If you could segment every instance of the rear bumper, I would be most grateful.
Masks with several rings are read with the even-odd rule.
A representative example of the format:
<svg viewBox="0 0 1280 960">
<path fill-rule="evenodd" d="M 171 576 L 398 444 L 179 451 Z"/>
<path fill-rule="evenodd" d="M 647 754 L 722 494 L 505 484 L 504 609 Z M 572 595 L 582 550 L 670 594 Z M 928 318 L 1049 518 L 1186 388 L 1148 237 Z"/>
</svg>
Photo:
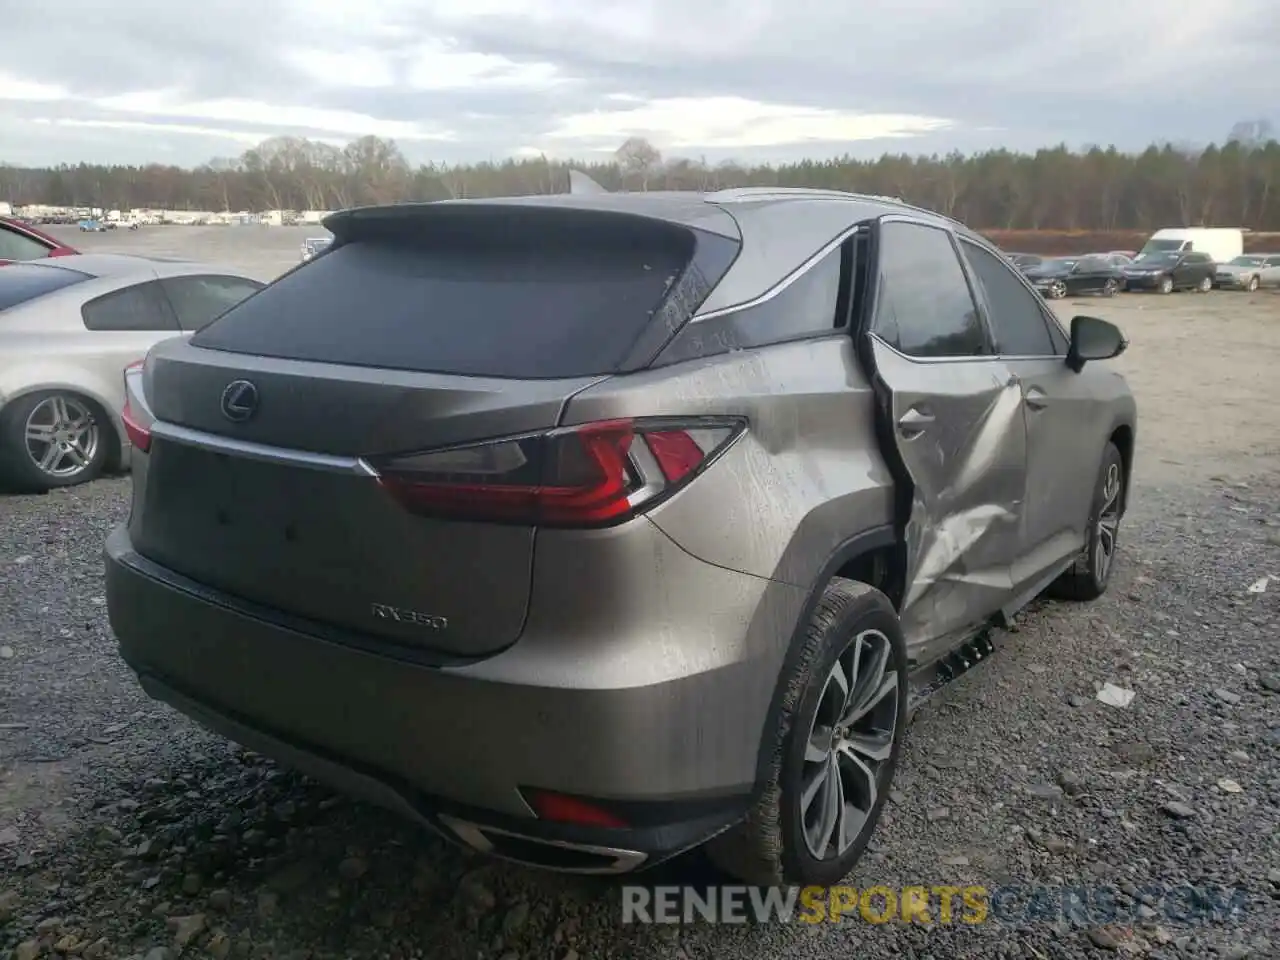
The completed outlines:
<svg viewBox="0 0 1280 960">
<path fill-rule="evenodd" d="M 752 799 L 759 748 L 778 667 L 771 657 L 734 660 L 644 685 L 619 686 L 609 670 L 610 686 L 583 684 L 581 669 L 566 669 L 565 651 L 548 646 L 543 657 L 523 651 L 524 641 L 486 661 L 459 667 L 429 667 L 331 642 L 252 615 L 136 554 L 123 527 L 110 536 L 106 549 L 108 608 L 121 653 L 151 697 L 167 702 L 210 729 L 336 787 L 426 824 L 453 840 L 519 862 L 580 872 L 620 872 L 651 864 L 696 845 L 740 819 Z M 590 827 L 539 820 L 524 797 L 529 787 L 586 798 L 620 816 L 627 828 Z M 656 635 L 649 656 L 663 656 Z M 785 588 L 760 580 L 761 591 Z"/>
</svg>

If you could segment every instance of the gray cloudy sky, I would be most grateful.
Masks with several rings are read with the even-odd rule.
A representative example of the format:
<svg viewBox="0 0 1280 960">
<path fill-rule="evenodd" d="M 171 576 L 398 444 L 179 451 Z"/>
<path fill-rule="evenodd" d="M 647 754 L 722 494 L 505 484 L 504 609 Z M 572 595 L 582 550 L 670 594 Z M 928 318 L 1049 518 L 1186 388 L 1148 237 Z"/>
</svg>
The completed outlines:
<svg viewBox="0 0 1280 960">
<path fill-rule="evenodd" d="M 288 134 L 341 142 L 367 133 L 396 139 L 412 160 L 475 160 L 538 152 L 583 158 L 609 153 L 629 135 L 645 135 L 668 156 L 754 159 L 1050 145 L 1105 143 L 1133 149 L 1155 140 L 1220 141 L 1237 119 L 1280 118 L 1280 5 L 1276 0 L 1203 0 L 1192 8 L 1166 0 L 1079 0 L 1069 3 L 988 0 L 219 0 L 54 0 L 6 4 L 0 76 L 0 163 L 167 162 L 189 165 L 240 152 L 269 135 Z"/>
</svg>

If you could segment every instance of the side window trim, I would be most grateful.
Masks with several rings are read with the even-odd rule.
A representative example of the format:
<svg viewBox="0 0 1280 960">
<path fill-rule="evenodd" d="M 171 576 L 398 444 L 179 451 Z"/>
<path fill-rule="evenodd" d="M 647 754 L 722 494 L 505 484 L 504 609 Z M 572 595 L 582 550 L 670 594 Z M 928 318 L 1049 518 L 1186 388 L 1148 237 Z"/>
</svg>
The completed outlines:
<svg viewBox="0 0 1280 960">
<path fill-rule="evenodd" d="M 1016 269 L 1011 271 L 1019 282 L 1035 300 L 1043 322 L 1056 329 L 1063 341 L 1069 343 L 1070 339 L 1056 315 L 1044 305 L 1041 296 L 1029 282 L 1021 271 Z M 1000 351 L 996 342 L 996 356 L 1006 359 L 1060 359 L 1062 354 L 1033 355 L 1007 354 Z M 969 237 L 958 238 L 963 250 L 963 244 L 970 244 L 998 258 L 1001 254 L 991 246 Z M 980 293 L 981 299 L 979 309 L 993 341 L 988 313 L 989 307 L 984 294 Z M 967 270 L 974 270 L 967 257 L 962 258 Z M 1055 342 L 1054 329 L 1049 329 L 1050 340 Z"/>
<path fill-rule="evenodd" d="M 956 233 L 948 227 L 906 214 L 893 213 L 877 218 L 874 222 L 870 252 L 877 267 L 883 252 L 880 248 L 880 227 L 885 224 L 898 223 L 940 231 L 947 237 L 955 255 L 980 324 L 988 353 L 970 356 L 919 357 L 904 353 L 875 332 L 873 328 L 883 293 L 880 289 L 878 270 L 868 272 L 876 276 L 869 300 L 863 306 L 864 318 L 857 333 L 872 336 L 885 347 L 904 359 L 914 363 L 949 363 L 988 362 L 995 359 L 994 342 L 987 318 L 980 302 L 976 297 L 969 266 L 959 252 Z"/>
</svg>

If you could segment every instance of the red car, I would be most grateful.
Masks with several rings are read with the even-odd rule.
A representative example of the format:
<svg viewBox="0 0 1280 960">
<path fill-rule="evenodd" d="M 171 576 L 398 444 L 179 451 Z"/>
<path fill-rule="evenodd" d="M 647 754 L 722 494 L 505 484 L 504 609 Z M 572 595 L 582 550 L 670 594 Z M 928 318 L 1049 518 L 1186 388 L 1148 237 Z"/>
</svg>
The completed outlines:
<svg viewBox="0 0 1280 960">
<path fill-rule="evenodd" d="M 25 223 L 12 218 L 0 216 L 0 266 L 9 263 L 78 254 L 77 250 Z"/>
</svg>

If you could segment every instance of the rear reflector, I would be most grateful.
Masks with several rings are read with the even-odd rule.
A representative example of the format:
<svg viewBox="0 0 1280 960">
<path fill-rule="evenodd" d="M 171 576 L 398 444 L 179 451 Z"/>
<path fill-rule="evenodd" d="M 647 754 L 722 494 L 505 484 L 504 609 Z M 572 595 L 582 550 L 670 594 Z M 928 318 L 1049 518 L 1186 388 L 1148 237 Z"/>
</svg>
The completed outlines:
<svg viewBox="0 0 1280 960">
<path fill-rule="evenodd" d="M 738 419 L 714 418 L 683 420 L 617 420 L 597 422 L 536 435 L 501 439 L 479 444 L 369 461 L 384 489 L 412 513 L 437 518 L 534 526 L 603 527 L 620 523 L 664 500 L 694 478 L 743 431 L 744 423 Z"/>
<path fill-rule="evenodd" d="M 124 371 L 125 389 L 125 404 L 121 415 L 121 419 L 130 444 L 136 449 L 144 453 L 149 451 L 151 440 L 151 433 L 140 421 L 132 406 L 131 398 L 133 394 L 130 382 L 131 376 L 140 376 L 145 362 L 141 360 L 126 367 Z"/>
<path fill-rule="evenodd" d="M 582 826 L 613 828 L 626 828 L 629 824 L 617 815 L 590 801 L 578 797 L 538 790 L 521 790 L 538 818 L 543 820 Z"/>
</svg>

